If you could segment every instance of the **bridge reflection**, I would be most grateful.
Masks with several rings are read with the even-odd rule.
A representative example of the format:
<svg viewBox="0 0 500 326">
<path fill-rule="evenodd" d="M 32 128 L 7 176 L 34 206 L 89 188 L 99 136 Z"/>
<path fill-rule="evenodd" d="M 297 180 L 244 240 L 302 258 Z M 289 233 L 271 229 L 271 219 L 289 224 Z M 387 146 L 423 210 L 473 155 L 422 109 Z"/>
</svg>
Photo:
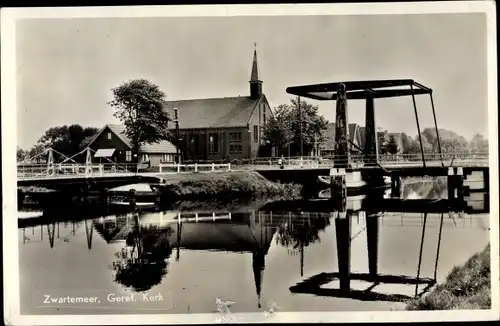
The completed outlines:
<svg viewBox="0 0 500 326">
<path fill-rule="evenodd" d="M 371 212 L 361 213 L 365 216 L 368 258 L 368 273 L 351 273 L 351 243 L 353 239 L 352 228 L 353 213 L 334 213 L 336 242 L 337 248 L 338 272 L 332 273 L 320 273 L 289 288 L 292 293 L 312 294 L 322 296 L 349 298 L 364 301 L 402 301 L 419 297 L 429 290 L 436 283 L 436 279 L 441 241 L 443 221 L 443 213 L 441 213 L 433 277 L 420 278 L 420 272 L 428 213 L 424 212 L 418 264 L 416 277 L 404 275 L 384 275 L 378 273 L 379 249 L 379 227 L 382 214 L 378 212 Z M 415 285 L 414 297 L 402 294 L 390 294 L 375 292 L 374 289 L 381 284 Z M 351 289 L 351 280 L 368 282 L 369 286 L 363 290 Z M 339 288 L 325 288 L 321 287 L 333 281 L 339 281 Z M 425 285 L 424 289 L 419 292 L 419 285 Z"/>
</svg>

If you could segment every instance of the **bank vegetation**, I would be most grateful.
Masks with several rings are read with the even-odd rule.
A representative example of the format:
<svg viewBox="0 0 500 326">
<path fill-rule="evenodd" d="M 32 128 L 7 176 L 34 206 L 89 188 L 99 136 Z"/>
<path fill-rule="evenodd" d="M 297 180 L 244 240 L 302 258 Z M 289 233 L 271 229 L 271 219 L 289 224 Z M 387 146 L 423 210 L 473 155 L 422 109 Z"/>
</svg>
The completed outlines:
<svg viewBox="0 0 500 326">
<path fill-rule="evenodd" d="M 268 180 L 258 173 L 251 171 L 231 171 L 233 172 L 215 173 L 196 173 L 169 175 L 166 179 L 166 193 L 169 198 L 174 199 L 193 200 L 206 199 L 219 199 L 241 198 L 279 197 L 291 199 L 300 198 L 302 186 L 294 184 L 280 184 Z"/>
<path fill-rule="evenodd" d="M 417 300 L 411 301 L 407 306 L 406 310 L 454 310 L 491 309 L 491 285 L 490 262 L 490 247 L 489 243 L 483 251 L 474 255 L 463 265 L 454 267 L 447 277 L 445 282 L 436 286 L 433 291 Z"/>
</svg>

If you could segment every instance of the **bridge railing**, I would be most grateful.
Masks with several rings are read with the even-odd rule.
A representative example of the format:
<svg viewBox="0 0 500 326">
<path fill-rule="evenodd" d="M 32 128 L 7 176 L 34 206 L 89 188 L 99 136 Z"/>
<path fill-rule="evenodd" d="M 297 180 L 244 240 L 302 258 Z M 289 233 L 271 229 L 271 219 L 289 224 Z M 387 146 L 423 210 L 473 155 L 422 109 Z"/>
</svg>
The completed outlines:
<svg viewBox="0 0 500 326">
<path fill-rule="evenodd" d="M 217 171 L 227 171 L 231 170 L 231 163 L 196 163 L 192 164 L 159 164 L 159 173 L 169 173 L 194 172 Z"/>
<path fill-rule="evenodd" d="M 345 160 L 346 156 L 338 156 L 304 157 L 264 157 L 249 159 L 236 159 L 229 162 L 206 161 L 197 163 L 169 164 L 164 163 L 154 167 L 148 167 L 143 164 L 115 164 L 111 163 L 101 164 L 94 164 L 88 168 L 85 164 L 63 164 L 55 163 L 51 171 L 45 163 L 19 163 L 17 169 L 19 179 L 52 177 L 57 176 L 63 177 L 76 176 L 107 175 L 145 173 L 171 173 L 240 170 L 288 169 L 307 168 L 330 168 L 338 160 Z M 488 166 L 489 153 L 425 153 L 424 157 L 427 165 L 464 166 Z M 394 166 L 423 166 L 422 154 L 380 154 L 377 160 L 379 165 L 387 167 Z M 350 157 L 351 166 L 356 167 L 362 166 L 376 158 L 352 153 Z"/>
<path fill-rule="evenodd" d="M 137 165 L 126 166 L 114 164 L 94 164 L 90 166 L 83 164 L 59 164 L 55 163 L 51 169 L 45 164 L 19 164 L 17 167 L 17 173 L 18 179 L 39 178 L 67 177 L 76 176 L 91 176 L 111 174 L 136 173 Z"/>
<path fill-rule="evenodd" d="M 489 156 L 488 153 L 445 153 L 441 154 L 435 153 L 425 153 L 423 157 L 421 154 L 381 154 L 377 157 L 375 156 L 371 157 L 359 154 L 352 154 L 350 157 L 350 162 L 353 167 L 362 166 L 371 161 L 376 161 L 383 166 L 389 166 L 393 165 L 397 166 L 416 165 L 418 166 L 423 164 L 423 159 L 432 165 L 441 164 L 441 162 L 446 166 L 488 165 Z M 280 160 L 284 169 L 301 167 L 306 168 L 314 168 L 329 167 L 333 165 L 335 161 L 341 160 L 345 160 L 347 156 L 334 155 L 330 156 L 304 157 L 285 157 L 259 158 L 247 160 L 236 160 L 233 163 L 233 169 L 273 169 L 280 168 Z"/>
</svg>

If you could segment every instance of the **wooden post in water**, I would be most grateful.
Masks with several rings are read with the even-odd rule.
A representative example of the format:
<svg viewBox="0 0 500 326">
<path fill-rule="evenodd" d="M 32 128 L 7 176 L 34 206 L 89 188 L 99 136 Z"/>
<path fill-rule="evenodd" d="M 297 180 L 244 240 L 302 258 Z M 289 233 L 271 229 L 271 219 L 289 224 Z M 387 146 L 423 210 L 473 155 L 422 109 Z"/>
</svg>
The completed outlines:
<svg viewBox="0 0 500 326">
<path fill-rule="evenodd" d="M 23 205 L 24 201 L 24 194 L 22 190 L 20 189 L 18 189 L 17 192 L 18 208 L 19 209 L 21 209 Z"/>
<path fill-rule="evenodd" d="M 131 209 L 135 209 L 136 205 L 136 191 L 135 189 L 131 189 L 129 192 L 129 204 Z"/>
<path fill-rule="evenodd" d="M 464 201 L 464 175 L 462 166 L 457 168 L 456 182 L 455 186 L 457 190 L 457 199 L 460 204 L 462 204 Z"/>
<path fill-rule="evenodd" d="M 182 223 L 178 222 L 180 223 L 177 223 L 177 236 L 176 257 L 176 261 L 179 261 L 180 257 L 181 238 L 182 227 Z M 180 222 L 180 215 L 179 217 L 178 216 Z"/>
<path fill-rule="evenodd" d="M 109 203 L 109 192 L 108 188 L 105 188 L 101 193 L 101 203 L 102 203 L 106 205 L 110 204 Z"/>
<path fill-rule="evenodd" d="M 490 183 L 489 176 L 490 178 L 489 167 L 488 169 L 484 169 L 482 173 L 483 181 L 483 188 L 485 193 L 489 193 L 490 191 Z"/>
<path fill-rule="evenodd" d="M 449 167 L 448 170 L 447 183 L 448 201 L 452 202 L 455 198 L 456 181 L 454 168 L 453 167 Z"/>
<path fill-rule="evenodd" d="M 337 208 L 335 209 L 341 211 L 346 211 L 347 199 L 347 190 L 346 177 L 346 173 L 345 169 L 338 169 L 334 168 L 330 170 L 330 197 L 333 202 L 333 206 Z"/>
<path fill-rule="evenodd" d="M 366 220 L 367 246 L 368 251 L 369 273 L 371 279 L 377 284 L 378 268 L 378 249 L 379 227 L 379 223 L 380 213 L 367 213 Z"/>
<path fill-rule="evenodd" d="M 395 172 L 392 172 L 391 175 L 391 197 L 394 198 L 401 198 L 401 179 L 399 175 Z"/>
<path fill-rule="evenodd" d="M 341 291 L 350 292 L 350 266 L 351 234 L 351 217 L 345 211 L 339 213 L 335 220 L 335 228 L 337 248 L 338 266 L 340 289 Z"/>
</svg>

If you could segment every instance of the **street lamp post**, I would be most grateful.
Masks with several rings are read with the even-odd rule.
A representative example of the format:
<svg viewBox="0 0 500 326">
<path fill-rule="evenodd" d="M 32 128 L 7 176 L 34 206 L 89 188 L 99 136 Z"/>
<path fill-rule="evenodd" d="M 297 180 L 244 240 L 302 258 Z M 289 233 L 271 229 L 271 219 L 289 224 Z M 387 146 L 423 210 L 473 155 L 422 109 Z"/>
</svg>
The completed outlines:
<svg viewBox="0 0 500 326">
<path fill-rule="evenodd" d="M 180 142 L 179 131 L 179 126 L 178 109 L 176 108 L 174 108 L 174 117 L 176 132 L 176 160 L 177 164 L 180 164 L 179 149 Z"/>
</svg>

